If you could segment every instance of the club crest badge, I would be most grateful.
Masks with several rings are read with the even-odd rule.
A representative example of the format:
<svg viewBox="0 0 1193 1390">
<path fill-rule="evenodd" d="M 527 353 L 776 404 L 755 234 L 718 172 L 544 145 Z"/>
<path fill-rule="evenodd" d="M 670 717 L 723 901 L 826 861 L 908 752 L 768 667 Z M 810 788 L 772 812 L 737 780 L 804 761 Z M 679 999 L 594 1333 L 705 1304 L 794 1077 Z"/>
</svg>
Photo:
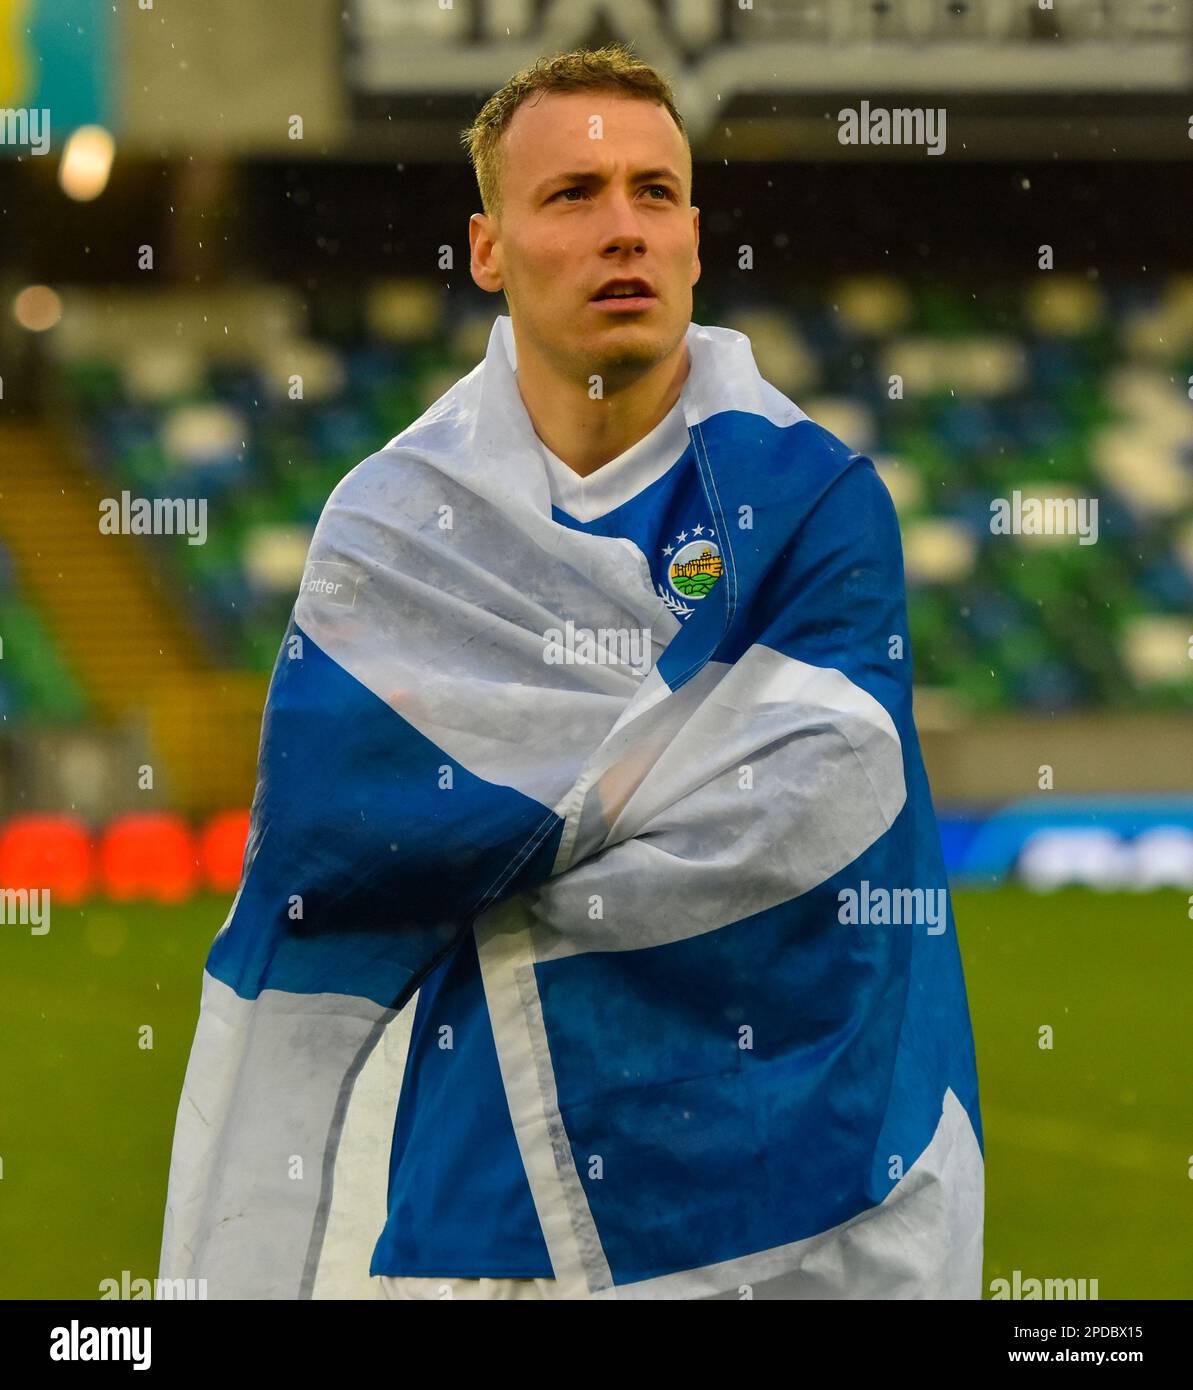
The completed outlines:
<svg viewBox="0 0 1193 1390">
<path fill-rule="evenodd" d="M 660 584 L 658 591 L 669 609 L 679 618 L 687 618 L 694 610 L 692 601 L 705 598 L 723 575 L 723 559 L 712 529 L 698 524 L 687 531 L 682 531 L 661 551 L 667 563 L 666 575 L 669 592 Z"/>
</svg>

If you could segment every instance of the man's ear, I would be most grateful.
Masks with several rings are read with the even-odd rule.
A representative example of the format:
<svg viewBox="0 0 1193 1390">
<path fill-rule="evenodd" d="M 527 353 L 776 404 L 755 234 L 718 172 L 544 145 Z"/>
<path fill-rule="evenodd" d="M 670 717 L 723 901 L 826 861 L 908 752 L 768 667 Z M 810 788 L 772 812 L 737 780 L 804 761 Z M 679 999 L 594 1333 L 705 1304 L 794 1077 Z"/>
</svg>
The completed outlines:
<svg viewBox="0 0 1193 1390">
<path fill-rule="evenodd" d="M 473 213 L 469 220 L 470 269 L 473 280 L 483 291 L 494 293 L 502 289 L 499 245 L 495 233 L 495 221 L 483 213 Z"/>
</svg>

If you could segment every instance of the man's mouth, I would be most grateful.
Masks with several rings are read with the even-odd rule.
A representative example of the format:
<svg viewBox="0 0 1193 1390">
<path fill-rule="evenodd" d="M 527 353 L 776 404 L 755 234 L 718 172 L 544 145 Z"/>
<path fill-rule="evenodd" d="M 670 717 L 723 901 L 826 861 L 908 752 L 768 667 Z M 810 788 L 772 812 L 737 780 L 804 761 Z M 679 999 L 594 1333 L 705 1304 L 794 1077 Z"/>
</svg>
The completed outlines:
<svg viewBox="0 0 1193 1390">
<path fill-rule="evenodd" d="M 654 300 L 655 296 L 649 284 L 643 280 L 637 278 L 614 279 L 606 283 L 593 297 L 592 302 L 605 304 L 612 303 L 624 303 L 627 307 L 641 305 Z"/>
</svg>

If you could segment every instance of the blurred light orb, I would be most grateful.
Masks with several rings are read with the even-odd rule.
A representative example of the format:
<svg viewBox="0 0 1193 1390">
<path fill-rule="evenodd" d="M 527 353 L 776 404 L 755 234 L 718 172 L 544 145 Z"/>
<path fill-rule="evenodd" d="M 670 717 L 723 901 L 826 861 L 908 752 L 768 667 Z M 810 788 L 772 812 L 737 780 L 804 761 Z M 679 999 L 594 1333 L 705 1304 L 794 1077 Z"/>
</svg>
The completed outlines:
<svg viewBox="0 0 1193 1390">
<path fill-rule="evenodd" d="M 58 174 L 59 184 L 66 195 L 76 201 L 92 201 L 103 192 L 109 180 L 115 152 L 115 142 L 110 132 L 99 125 L 84 125 L 75 130 L 67 140 L 60 161 Z"/>
<path fill-rule="evenodd" d="M 32 332 L 42 332 L 56 326 L 62 317 L 62 300 L 55 290 L 45 285 L 30 285 L 20 291 L 14 298 L 12 307 L 14 318 L 21 327 Z"/>
<path fill-rule="evenodd" d="M 1160 825 L 1139 834 L 1133 842 L 1134 856 L 1134 886 L 1141 891 L 1168 887 L 1180 889 L 1193 888 L 1193 832 L 1181 825 Z"/>
<path fill-rule="evenodd" d="M 1057 827 L 1042 830 L 1032 835 L 1024 845 L 1018 863 L 1019 875 L 1028 887 L 1038 892 L 1049 892 L 1072 884 L 1107 891 L 1122 887 L 1131 880 L 1131 855 L 1118 834 L 1108 829 L 1092 828 Z"/>
</svg>

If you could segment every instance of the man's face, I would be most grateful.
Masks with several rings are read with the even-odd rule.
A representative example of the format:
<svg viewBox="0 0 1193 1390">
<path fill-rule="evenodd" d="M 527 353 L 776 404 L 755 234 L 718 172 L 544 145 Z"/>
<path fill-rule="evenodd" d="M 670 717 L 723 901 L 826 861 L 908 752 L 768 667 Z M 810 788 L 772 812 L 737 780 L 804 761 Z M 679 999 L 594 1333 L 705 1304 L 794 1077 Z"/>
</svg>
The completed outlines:
<svg viewBox="0 0 1193 1390">
<path fill-rule="evenodd" d="M 686 143 L 665 108 L 653 102 L 599 91 L 534 95 L 517 109 L 503 137 L 502 209 L 499 223 L 478 214 L 472 219 L 473 277 L 486 290 L 504 289 L 516 333 L 563 374 L 581 381 L 597 373 L 613 388 L 633 380 L 674 351 L 692 319 L 692 288 L 699 276 L 698 211 L 690 206 L 690 178 Z M 598 298 L 609 281 L 620 278 L 643 280 L 650 292 L 626 302 Z M 493 244 L 485 251 L 485 232 Z"/>
</svg>

